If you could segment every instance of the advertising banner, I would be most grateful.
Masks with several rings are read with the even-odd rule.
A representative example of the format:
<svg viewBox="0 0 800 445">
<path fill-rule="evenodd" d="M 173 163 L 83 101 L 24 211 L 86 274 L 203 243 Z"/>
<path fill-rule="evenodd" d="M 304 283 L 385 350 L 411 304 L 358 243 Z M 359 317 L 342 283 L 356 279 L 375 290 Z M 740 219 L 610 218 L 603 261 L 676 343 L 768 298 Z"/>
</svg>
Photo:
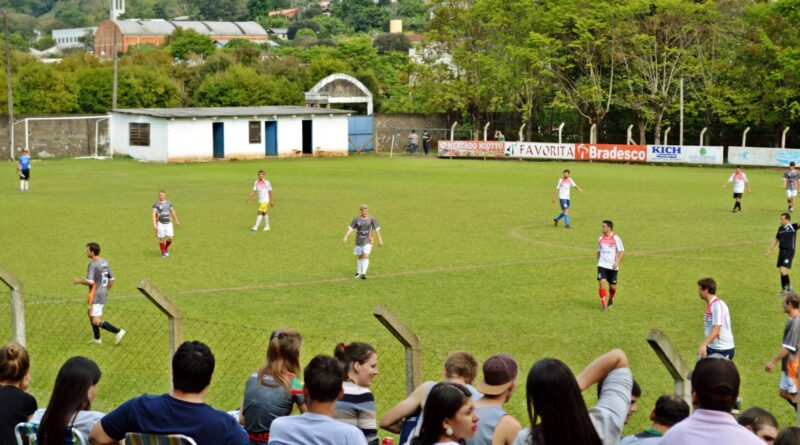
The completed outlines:
<svg viewBox="0 0 800 445">
<path fill-rule="evenodd" d="M 757 147 L 735 147 L 731 146 L 728 150 L 728 163 L 738 165 L 771 166 L 788 166 L 790 162 L 794 161 L 795 163 L 800 164 L 800 150 L 794 149 L 767 148 Z"/>
<path fill-rule="evenodd" d="M 645 145 L 627 145 L 605 144 L 578 144 L 575 150 L 575 160 L 590 160 L 620 162 L 647 162 L 647 150 Z"/>
<path fill-rule="evenodd" d="M 503 158 L 505 151 L 505 142 L 497 141 L 448 141 L 440 140 L 438 143 L 438 157 L 492 157 Z"/>
<path fill-rule="evenodd" d="M 575 159 L 575 144 L 569 144 L 547 143 L 527 142 L 505 142 L 505 156 L 512 158 L 547 159 Z"/>
<path fill-rule="evenodd" d="M 724 148 L 720 146 L 655 145 L 647 145 L 647 162 L 685 163 L 694 164 L 723 164 Z"/>
</svg>

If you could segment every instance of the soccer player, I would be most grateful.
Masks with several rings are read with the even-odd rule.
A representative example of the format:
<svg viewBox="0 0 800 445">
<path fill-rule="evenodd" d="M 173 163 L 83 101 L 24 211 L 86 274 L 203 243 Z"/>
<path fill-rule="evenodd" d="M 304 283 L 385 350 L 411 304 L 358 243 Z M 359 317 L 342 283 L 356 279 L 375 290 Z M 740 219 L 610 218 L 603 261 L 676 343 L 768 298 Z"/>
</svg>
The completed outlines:
<svg viewBox="0 0 800 445">
<path fill-rule="evenodd" d="M 270 231 L 269 218 L 267 214 L 268 207 L 274 207 L 274 198 L 271 183 L 265 177 L 265 172 L 262 170 L 258 170 L 258 179 L 254 184 L 253 188 L 245 202 L 249 202 L 254 195 L 258 192 L 259 205 L 257 213 L 257 219 L 252 231 L 257 231 L 262 220 L 264 220 L 264 231 Z"/>
<path fill-rule="evenodd" d="M 583 191 L 574 181 L 570 176 L 570 170 L 566 168 L 563 172 L 563 176 L 558 180 L 556 188 L 553 193 L 551 202 L 555 204 L 556 193 L 558 193 L 561 211 L 553 221 L 555 226 L 558 226 L 559 221 L 563 216 L 565 224 L 565 229 L 570 229 L 569 220 L 570 194 L 571 187 L 575 187 L 578 191 L 583 192 Z"/>
<path fill-rule="evenodd" d="M 764 255 L 768 257 L 775 246 L 779 245 L 779 254 L 776 266 L 779 268 L 781 283 L 781 293 L 792 289 L 789 274 L 795 252 L 797 230 L 800 229 L 800 224 L 795 223 L 791 223 L 791 215 L 788 213 L 782 213 L 780 217 L 780 224 L 775 238 Z"/>
<path fill-rule="evenodd" d="M 794 208 L 794 201 L 797 194 L 797 182 L 800 177 L 800 173 L 796 169 L 796 165 L 793 160 L 789 165 L 789 170 L 784 173 L 783 178 L 783 187 L 786 192 L 788 207 L 788 212 L 793 212 Z"/>
<path fill-rule="evenodd" d="M 609 220 L 604 220 L 601 227 L 602 231 L 602 235 L 598 241 L 598 254 L 597 278 L 599 285 L 599 294 L 601 302 L 601 309 L 604 310 L 613 305 L 613 299 L 617 290 L 617 279 L 620 262 L 624 255 L 624 248 L 621 239 L 613 231 L 613 222 Z M 608 301 L 607 297 L 606 286 L 608 289 Z"/>
<path fill-rule="evenodd" d="M 380 226 L 376 219 L 368 214 L 368 207 L 365 203 L 360 206 L 360 215 L 353 218 L 343 238 L 343 243 L 346 243 L 348 238 L 353 231 L 357 231 L 354 253 L 357 257 L 357 271 L 354 278 L 365 279 L 369 264 L 369 257 L 372 246 L 373 236 L 377 233 L 378 243 L 379 247 L 383 245 L 382 237 L 380 231 Z"/>
<path fill-rule="evenodd" d="M 171 201 L 166 200 L 166 194 L 162 189 L 158 194 L 158 201 L 152 205 L 152 214 L 153 224 L 160 246 L 162 258 L 170 256 L 168 250 L 173 240 L 174 232 L 172 224 L 173 217 L 177 226 L 181 226 L 176 213 Z"/>
<path fill-rule="evenodd" d="M 733 182 L 733 196 L 735 203 L 732 212 L 735 213 L 741 210 L 741 199 L 745 189 L 745 184 L 747 187 L 747 192 L 751 194 L 750 184 L 746 175 L 742 170 L 741 165 L 738 165 L 734 173 L 729 178 L 727 182 L 722 185 L 723 190 L 729 183 Z"/>
<path fill-rule="evenodd" d="M 717 286 L 714 278 L 703 278 L 697 282 L 699 299 L 706 301 L 706 306 L 704 314 L 704 331 L 705 337 L 698 349 L 698 359 L 702 359 L 714 354 L 718 354 L 723 356 L 730 360 L 733 360 L 735 349 L 729 310 L 725 302 L 719 299 L 716 295 Z"/>
<path fill-rule="evenodd" d="M 798 374 L 798 365 L 800 361 L 800 355 L 798 355 L 798 346 L 800 346 L 800 305 L 800 297 L 795 292 L 791 291 L 785 294 L 782 301 L 784 311 L 789 317 L 785 325 L 781 350 L 765 365 L 766 372 L 772 372 L 777 362 L 781 361 L 781 377 L 779 387 L 781 397 L 785 399 L 797 410 Z"/>
<path fill-rule="evenodd" d="M 102 319 L 103 308 L 107 301 L 109 291 L 112 287 L 115 279 L 109 266 L 107 261 L 100 256 L 100 245 L 94 242 L 87 243 L 86 255 L 91 261 L 88 267 L 86 279 L 75 279 L 73 284 L 80 285 L 78 284 L 89 286 L 90 290 L 88 296 L 89 311 L 88 312 L 93 331 L 93 338 L 88 342 L 91 344 L 101 344 L 100 333 L 101 328 L 115 334 L 115 345 L 119 343 L 125 335 L 127 331 L 118 328 L 106 321 Z"/>
<path fill-rule="evenodd" d="M 16 170 L 19 175 L 20 179 L 20 191 L 24 192 L 29 191 L 30 167 L 30 155 L 28 150 L 23 148 L 20 152 L 20 156 L 18 158 L 18 164 Z"/>
</svg>

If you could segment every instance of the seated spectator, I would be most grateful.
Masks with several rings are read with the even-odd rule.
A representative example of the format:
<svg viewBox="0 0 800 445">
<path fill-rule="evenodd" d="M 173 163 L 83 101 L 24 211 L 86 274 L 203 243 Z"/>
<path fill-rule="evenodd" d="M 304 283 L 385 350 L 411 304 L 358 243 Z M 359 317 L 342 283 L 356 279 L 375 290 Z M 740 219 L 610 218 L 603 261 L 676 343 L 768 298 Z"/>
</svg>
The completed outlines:
<svg viewBox="0 0 800 445">
<path fill-rule="evenodd" d="M 159 396 L 143 395 L 129 400 L 102 418 L 91 430 L 90 441 L 96 445 L 112 445 L 124 439 L 126 433 L 133 432 L 156 434 L 181 434 L 191 437 L 199 445 L 247 445 L 249 441 L 246 433 L 233 417 L 206 404 L 205 399 L 215 367 L 214 355 L 206 344 L 196 341 L 182 343 L 172 358 L 172 369 L 173 391 Z"/>
<path fill-rule="evenodd" d="M 413 437 L 417 436 L 421 427 L 422 419 L 421 410 L 424 406 L 426 398 L 436 382 L 432 381 L 427 381 L 414 390 L 407 399 L 403 400 L 393 407 L 381 418 L 380 425 L 383 429 L 396 433 L 401 433 L 400 445 L 407 445 Z M 444 364 L 444 381 L 446 382 L 462 384 L 470 390 L 474 401 L 479 399 L 482 395 L 472 385 L 477 375 L 478 369 L 478 362 L 470 353 L 462 351 L 450 353 Z"/>
<path fill-rule="evenodd" d="M 672 427 L 664 435 L 660 445 L 711 445 L 726 444 L 749 445 L 763 445 L 763 441 L 736 422 L 731 413 L 739 394 L 740 378 L 737 368 L 733 362 L 719 355 L 713 355 L 698 361 L 691 375 L 692 391 L 692 399 L 695 410 L 691 416 Z"/>
<path fill-rule="evenodd" d="M 343 396 L 343 387 L 344 371 L 339 361 L 330 356 L 318 355 L 311 360 L 304 370 L 304 380 L 303 395 L 306 401 L 308 410 L 300 416 L 287 416 L 277 418 L 271 423 L 269 445 L 367 445 L 364 434 L 356 427 L 332 419 L 337 400 Z"/>
<path fill-rule="evenodd" d="M 629 408 L 633 380 L 624 351 L 615 349 L 597 358 L 576 377 L 564 363 L 556 359 L 544 359 L 535 363 L 528 374 L 526 390 L 530 427 L 519 432 L 513 445 L 557 445 L 561 444 L 580 445 L 615 445 L 619 443 L 621 433 Z M 603 387 L 596 406 L 588 410 L 580 392 L 603 380 Z"/>
<path fill-rule="evenodd" d="M 479 418 L 477 431 L 472 439 L 467 440 L 467 445 L 511 445 L 521 428 L 521 424 L 502 407 L 510 400 L 515 389 L 518 370 L 516 361 L 509 354 L 500 354 L 488 358 L 483 364 L 483 379 L 478 385 L 478 389 L 484 396 L 475 403 L 475 411 Z"/>
<path fill-rule="evenodd" d="M 347 343 L 339 343 L 334 350 L 334 355 L 340 362 L 345 372 L 345 380 L 343 384 L 343 396 L 337 402 L 333 418 L 359 428 L 363 433 L 369 445 L 378 445 L 379 439 L 377 432 L 376 402 L 370 388 L 374 377 L 378 374 L 377 365 L 377 353 L 370 344 L 359 342 Z"/>
<path fill-rule="evenodd" d="M 290 329 L 281 329 L 272 333 L 268 344 L 266 362 L 259 370 L 251 375 L 246 382 L 243 401 L 240 413 L 240 422 L 248 433 L 251 445 L 266 444 L 269 439 L 270 426 L 275 418 L 290 415 L 295 404 L 301 412 L 305 412 L 306 407 L 302 392 L 303 385 L 299 378 L 301 368 L 299 359 L 301 350 L 301 336 L 297 331 Z"/>
<path fill-rule="evenodd" d="M 794 426 L 782 429 L 775 440 L 774 445 L 795 445 L 800 444 L 800 428 Z"/>
<path fill-rule="evenodd" d="M 0 348 L 0 445 L 16 445 L 14 430 L 16 424 L 28 421 L 37 408 L 37 400 L 26 392 L 30 383 L 30 359 L 27 351 L 21 344 L 11 343 Z"/>
<path fill-rule="evenodd" d="M 624 423 L 628 424 L 633 415 L 637 410 L 637 402 L 640 397 L 642 393 L 641 388 L 634 378 L 633 382 L 631 394 L 631 400 L 627 415 Z M 603 383 L 601 380 L 597 385 L 597 398 L 599 399 L 602 392 L 602 387 Z"/>
<path fill-rule="evenodd" d="M 650 412 L 651 427 L 637 434 L 628 436 L 622 439 L 620 445 L 654 445 L 660 443 L 664 433 L 674 425 L 688 417 L 690 413 L 690 407 L 684 400 L 677 396 L 673 395 L 663 395 L 656 400 L 655 408 Z"/>
<path fill-rule="evenodd" d="M 69 358 L 62 366 L 56 378 L 52 394 L 46 409 L 37 410 L 30 422 L 39 424 L 38 438 L 42 443 L 63 444 L 70 433 L 69 429 L 74 428 L 88 438 L 92 426 L 100 420 L 104 414 L 96 411 L 91 411 L 91 404 L 97 395 L 97 386 L 101 376 L 101 372 L 97 364 L 89 358 L 78 356 Z"/>
<path fill-rule="evenodd" d="M 741 413 L 738 419 L 738 423 L 751 431 L 769 445 L 773 445 L 778 433 L 779 426 L 776 418 L 768 411 L 759 407 L 751 407 Z"/>
<path fill-rule="evenodd" d="M 467 388 L 462 385 L 444 382 L 436 384 L 431 391 L 424 409 L 424 418 L 419 437 L 412 439 L 412 445 L 454 445 L 461 444 L 474 436 L 479 418 L 475 412 L 471 394 Z"/>
</svg>

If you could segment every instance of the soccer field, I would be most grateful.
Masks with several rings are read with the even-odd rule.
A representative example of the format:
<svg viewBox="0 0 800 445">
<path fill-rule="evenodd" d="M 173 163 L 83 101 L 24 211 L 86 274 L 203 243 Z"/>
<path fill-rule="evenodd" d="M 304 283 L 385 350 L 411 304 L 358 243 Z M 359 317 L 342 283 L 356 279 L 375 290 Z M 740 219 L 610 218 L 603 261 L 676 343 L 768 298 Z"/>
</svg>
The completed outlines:
<svg viewBox="0 0 800 445">
<path fill-rule="evenodd" d="M 368 341 L 378 348 L 380 374 L 374 383 L 379 417 L 403 395 L 402 349 L 371 314 L 377 304 L 388 304 L 421 338 L 426 379 L 439 379 L 445 354 L 460 348 L 482 358 L 509 351 L 520 362 L 520 388 L 510 403 L 511 412 L 525 424 L 524 379 L 534 360 L 558 356 L 576 371 L 613 346 L 626 350 L 643 395 L 626 435 L 643 427 L 658 395 L 673 391 L 672 380 L 645 340 L 650 328 L 663 329 L 689 363 L 703 337 L 704 302 L 697 297 L 696 280 L 709 275 L 718 281 L 718 295 L 730 305 L 744 407 L 759 405 L 774 412 L 783 426 L 794 422 L 789 405 L 777 396 L 779 373 L 767 374 L 762 367 L 779 349 L 786 317 L 775 294 L 779 286 L 775 255 L 763 257 L 785 208 L 780 171 L 748 169 L 753 194 L 745 194 L 742 213 L 732 214 L 731 188 L 719 189 L 733 168 L 543 162 L 504 162 L 359 156 L 335 159 L 285 159 L 195 164 L 159 165 L 126 160 L 34 160 L 30 193 L 20 193 L 11 162 L 0 195 L 0 263 L 25 285 L 35 396 L 45 406 L 58 367 L 70 355 L 86 355 L 96 360 L 104 372 L 96 407 L 107 411 L 134 394 L 169 390 L 165 318 L 135 290 L 140 279 L 147 277 L 180 306 L 186 319 L 185 338 L 209 342 L 219 361 L 208 399 L 221 409 L 237 409 L 246 376 L 263 362 L 268 332 L 289 325 L 304 334 L 304 363 L 317 353 L 332 353 L 336 341 Z M 86 271 L 85 243 L 98 241 L 117 278 L 106 309 L 107 320 L 128 330 L 128 337 L 116 348 L 105 331 L 103 346 L 89 347 L 91 332 L 85 311 L 85 287 L 71 284 Z M 626 248 L 613 309 L 600 312 L 595 280 L 597 239 L 602 219 L 611 219 Z M 342 244 L 342 236 L 361 203 L 367 203 L 382 227 L 385 246 L 373 248 L 368 281 L 356 280 L 352 241 Z M 152 230 L 151 207 L 159 189 L 165 189 L 181 220 L 169 258 L 162 259 Z M 261 167 L 274 187 L 275 207 L 270 210 L 271 232 L 251 232 L 257 204 L 244 202 Z M 571 231 L 552 227 L 558 207 L 549 200 L 563 168 L 569 168 L 583 193 L 572 190 Z M 10 326 L 7 309 L 0 316 L 1 325 Z"/>
</svg>

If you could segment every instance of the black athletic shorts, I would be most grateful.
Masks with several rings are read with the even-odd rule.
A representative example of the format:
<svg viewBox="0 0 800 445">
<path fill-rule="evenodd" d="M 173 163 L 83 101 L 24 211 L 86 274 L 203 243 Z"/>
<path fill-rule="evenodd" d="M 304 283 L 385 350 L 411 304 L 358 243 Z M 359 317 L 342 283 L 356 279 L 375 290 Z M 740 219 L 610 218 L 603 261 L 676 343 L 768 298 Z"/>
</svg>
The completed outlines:
<svg viewBox="0 0 800 445">
<path fill-rule="evenodd" d="M 614 270 L 605 268 L 598 266 L 597 269 L 597 281 L 604 279 L 613 285 L 617 283 L 618 270 Z"/>
<path fill-rule="evenodd" d="M 20 172 L 20 179 L 23 180 L 29 180 L 30 178 L 30 169 L 21 169 Z"/>
<path fill-rule="evenodd" d="M 733 193 L 733 197 L 734 199 L 738 199 L 742 198 L 743 194 L 744 193 Z"/>
<path fill-rule="evenodd" d="M 779 253 L 777 262 L 776 267 L 783 267 L 789 269 L 791 269 L 793 259 L 795 254 L 795 250 L 780 250 Z"/>
</svg>

